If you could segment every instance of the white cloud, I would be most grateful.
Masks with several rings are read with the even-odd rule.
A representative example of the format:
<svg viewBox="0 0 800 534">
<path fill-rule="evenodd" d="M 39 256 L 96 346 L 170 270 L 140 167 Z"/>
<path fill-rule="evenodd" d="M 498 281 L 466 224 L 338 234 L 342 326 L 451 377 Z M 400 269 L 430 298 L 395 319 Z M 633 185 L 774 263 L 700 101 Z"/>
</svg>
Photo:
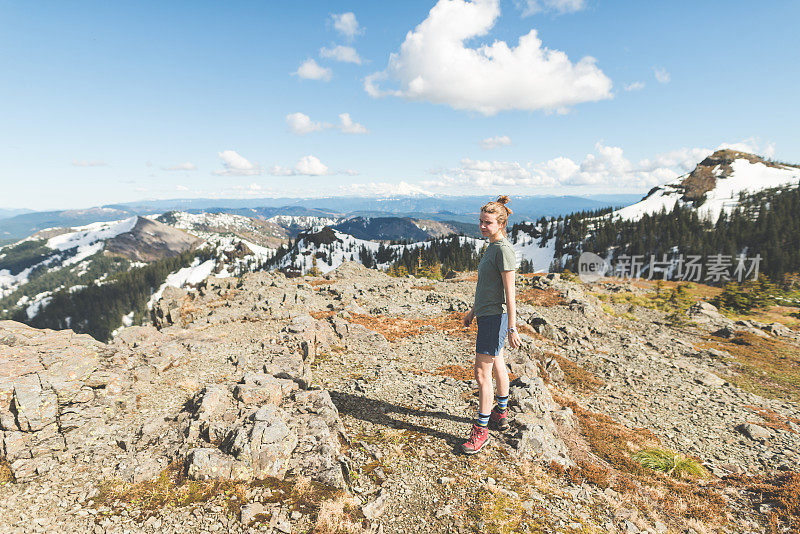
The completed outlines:
<svg viewBox="0 0 800 534">
<path fill-rule="evenodd" d="M 398 52 L 391 54 L 387 68 L 365 77 L 364 88 L 373 97 L 392 95 L 412 100 L 446 104 L 456 109 L 473 110 L 489 116 L 503 110 L 558 110 L 574 104 L 611 98 L 612 81 L 595 65 L 595 59 L 588 56 L 573 64 L 563 52 L 543 47 L 535 29 L 521 37 L 516 47 L 511 47 L 504 41 L 496 40 L 491 44 L 473 48 L 465 46 L 465 41 L 488 35 L 500 13 L 499 0 L 440 0 L 430 11 L 428 17 L 407 35 Z M 396 81 L 399 89 L 382 89 L 377 82 L 389 79 Z"/>
<path fill-rule="evenodd" d="M 269 171 L 271 175 L 288 176 L 304 175 L 307 176 L 318 176 L 332 174 L 327 166 L 322 163 L 318 158 L 312 155 L 308 155 L 301 158 L 294 167 L 290 168 L 274 166 Z"/>
<path fill-rule="evenodd" d="M 402 181 L 398 183 L 377 182 L 350 184 L 339 186 L 339 190 L 344 194 L 348 194 L 358 196 L 375 196 L 379 197 L 398 196 L 431 196 L 435 194 L 417 185 Z"/>
<path fill-rule="evenodd" d="M 249 175 L 256 175 L 261 174 L 262 170 L 260 166 L 249 161 L 233 150 L 227 150 L 217 153 L 221 159 L 224 169 L 215 171 L 213 174 L 218 175 L 236 175 L 240 176 Z"/>
<path fill-rule="evenodd" d="M 476 187 L 484 189 L 499 185 L 508 186 L 530 186 L 555 185 L 555 181 L 549 178 L 542 179 L 531 172 L 530 165 L 524 165 L 514 161 L 496 161 L 474 160 L 464 157 L 460 162 L 460 167 L 453 169 L 433 170 L 433 174 L 439 175 L 439 179 L 421 182 L 424 186 L 450 189 L 454 186 L 466 186 L 472 188 Z"/>
<path fill-rule="evenodd" d="M 659 67 L 654 67 L 653 72 L 654 70 L 654 76 L 657 81 L 662 84 L 670 83 L 671 78 L 670 74 L 666 69 Z"/>
<path fill-rule="evenodd" d="M 523 3 L 518 0 L 517 4 L 522 7 L 522 16 L 527 17 L 545 11 L 555 11 L 559 13 L 570 13 L 579 11 L 585 9 L 586 5 L 586 0 L 525 0 Z"/>
<path fill-rule="evenodd" d="M 332 72 L 330 68 L 322 67 L 313 59 L 308 59 L 302 63 L 298 69 L 294 72 L 292 74 L 304 79 L 320 80 L 325 81 L 329 81 L 332 76 Z"/>
<path fill-rule="evenodd" d="M 353 47 L 338 45 L 332 48 L 327 48 L 325 47 L 321 48 L 319 53 L 320 57 L 325 58 L 332 59 L 339 62 L 352 63 L 360 65 L 362 61 L 357 51 Z"/>
<path fill-rule="evenodd" d="M 333 14 L 331 16 L 335 30 L 347 38 L 352 39 L 357 35 L 363 32 L 363 28 L 360 27 L 356 17 L 353 12 L 345 12 L 347 13 Z"/>
<path fill-rule="evenodd" d="M 724 143 L 719 146 L 718 149 L 729 149 L 756 154 L 768 158 L 772 158 L 775 153 L 775 148 L 774 143 L 767 143 L 766 145 L 762 145 L 760 141 L 753 137 L 751 137 L 738 142 L 728 143 Z"/>
<path fill-rule="evenodd" d="M 100 160 L 93 160 L 89 161 L 85 160 L 73 160 L 72 163 L 73 166 L 82 167 L 94 167 L 105 166 L 109 165 L 104 161 Z"/>
<path fill-rule="evenodd" d="M 298 112 L 286 115 L 286 121 L 290 131 L 296 134 L 302 135 L 313 132 L 333 128 L 334 125 L 326 122 L 318 122 L 314 121 L 308 116 L 302 113 Z M 343 113 L 338 115 L 340 124 L 334 126 L 337 128 L 344 133 L 355 134 L 366 134 L 370 132 L 364 125 L 354 122 L 349 113 Z"/>
<path fill-rule="evenodd" d="M 636 81 L 631 83 L 624 86 L 624 90 L 627 91 L 637 91 L 643 89 L 645 86 L 644 82 Z"/>
<path fill-rule="evenodd" d="M 162 167 L 163 170 L 170 171 L 196 171 L 197 167 L 193 163 L 189 162 L 185 162 L 175 165 L 166 167 Z"/>
<path fill-rule="evenodd" d="M 684 173 L 693 170 L 698 163 L 714 151 L 706 148 L 682 148 L 656 155 L 651 159 L 649 158 L 640 160 L 638 167 L 644 171 L 654 171 L 660 168 L 669 168 L 678 170 Z"/>
<path fill-rule="evenodd" d="M 467 191 L 476 188 L 486 189 L 501 186 L 533 187 L 538 186 L 608 186 L 616 190 L 647 188 L 670 181 L 692 170 L 714 150 L 706 148 L 682 148 L 662 153 L 635 162 L 626 158 L 621 147 L 608 146 L 598 141 L 593 152 L 585 155 L 579 163 L 563 155 L 543 162 L 525 164 L 514 161 L 482 161 L 465 158 L 461 160 L 460 166 L 454 169 L 438 169 L 430 172 L 438 176 L 437 180 L 423 181 L 422 185 L 436 189 L 452 191 L 455 186 Z M 768 154 L 775 149 L 771 143 L 762 149 L 756 139 L 751 138 L 737 143 L 725 143 L 718 148 L 729 148 L 757 153 Z"/>
<path fill-rule="evenodd" d="M 286 115 L 286 122 L 291 132 L 300 135 L 323 130 L 332 126 L 328 123 L 312 121 L 309 116 L 299 112 Z"/>
<path fill-rule="evenodd" d="M 510 146 L 512 142 L 509 136 L 499 136 L 491 137 L 484 139 L 479 142 L 480 146 L 484 149 L 492 149 L 504 146 Z"/>
<path fill-rule="evenodd" d="M 182 185 L 176 185 L 176 190 L 181 191 L 188 191 L 190 190 L 189 187 Z"/>
<path fill-rule="evenodd" d="M 339 114 L 340 123 L 339 128 L 342 132 L 352 134 L 365 134 L 369 133 L 368 129 L 361 124 L 357 123 L 353 121 L 348 113 Z"/>
</svg>

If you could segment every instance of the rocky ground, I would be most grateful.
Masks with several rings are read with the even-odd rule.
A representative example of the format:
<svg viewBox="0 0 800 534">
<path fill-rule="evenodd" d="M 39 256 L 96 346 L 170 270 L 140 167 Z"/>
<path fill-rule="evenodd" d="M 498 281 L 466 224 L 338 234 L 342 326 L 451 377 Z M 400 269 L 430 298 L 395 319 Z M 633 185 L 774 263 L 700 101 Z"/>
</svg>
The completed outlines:
<svg viewBox="0 0 800 534">
<path fill-rule="evenodd" d="M 512 428 L 505 433 L 492 431 L 490 444 L 475 457 L 458 454 L 478 404 L 471 370 L 475 328 L 463 329 L 459 320 L 473 298 L 474 279 L 434 281 L 392 277 L 348 262 L 325 277 L 287 278 L 279 273 L 253 273 L 241 279 L 208 279 L 195 291 L 167 290 L 154 311 L 154 326 L 125 328 L 110 345 L 67 331 L 41 331 L 8 321 L 0 324 L 0 487 L 0 529 L 4 532 L 673 532 L 760 532 L 789 530 L 798 510 L 795 471 L 800 451 L 800 407 L 795 394 L 759 396 L 735 377 L 742 370 L 734 349 L 745 343 L 780 343 L 781 350 L 800 350 L 797 332 L 781 325 L 729 320 L 707 304 L 694 305 L 678 322 L 662 311 L 597 299 L 603 295 L 644 294 L 631 284 L 598 283 L 591 287 L 553 275 L 518 278 L 518 314 L 525 345 L 506 354 L 514 379 L 511 395 Z M 708 472 L 704 477 L 682 480 L 647 470 L 631 459 L 632 452 L 656 446 L 698 459 Z"/>
</svg>

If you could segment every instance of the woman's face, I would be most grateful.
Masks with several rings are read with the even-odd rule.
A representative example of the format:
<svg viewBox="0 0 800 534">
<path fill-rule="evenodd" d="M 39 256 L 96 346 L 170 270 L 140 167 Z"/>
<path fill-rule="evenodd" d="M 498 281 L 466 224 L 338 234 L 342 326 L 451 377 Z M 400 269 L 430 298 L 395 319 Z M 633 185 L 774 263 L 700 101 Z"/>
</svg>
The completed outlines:
<svg viewBox="0 0 800 534">
<path fill-rule="evenodd" d="M 481 212 L 479 225 L 482 236 L 485 237 L 490 238 L 498 236 L 501 232 L 502 227 L 497 220 L 497 215 Z"/>
</svg>

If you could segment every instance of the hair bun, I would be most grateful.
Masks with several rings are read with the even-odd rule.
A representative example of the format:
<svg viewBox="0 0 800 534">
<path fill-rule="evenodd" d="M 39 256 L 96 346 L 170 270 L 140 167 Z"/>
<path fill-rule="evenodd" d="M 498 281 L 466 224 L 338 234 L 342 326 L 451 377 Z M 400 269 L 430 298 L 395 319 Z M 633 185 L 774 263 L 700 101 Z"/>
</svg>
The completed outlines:
<svg viewBox="0 0 800 534">
<path fill-rule="evenodd" d="M 497 202 L 504 205 L 508 203 L 509 201 L 509 197 L 505 195 L 501 195 L 497 200 L 496 202 Z"/>
</svg>

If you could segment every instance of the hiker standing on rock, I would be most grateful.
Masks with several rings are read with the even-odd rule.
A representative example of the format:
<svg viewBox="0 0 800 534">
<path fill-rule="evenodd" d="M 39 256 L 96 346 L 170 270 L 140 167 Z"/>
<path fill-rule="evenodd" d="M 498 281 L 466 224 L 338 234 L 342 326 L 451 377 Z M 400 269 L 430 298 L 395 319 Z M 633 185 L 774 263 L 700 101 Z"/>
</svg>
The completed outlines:
<svg viewBox="0 0 800 534">
<path fill-rule="evenodd" d="M 500 430 L 508 429 L 507 408 L 509 392 L 509 378 L 503 354 L 503 347 L 507 336 L 512 349 L 522 345 L 516 329 L 515 283 L 516 257 L 511 244 L 506 237 L 507 220 L 512 211 L 505 206 L 510 199 L 506 196 L 501 196 L 494 202 L 490 202 L 481 208 L 480 219 L 480 231 L 484 238 L 488 238 L 489 242 L 478 266 L 478 276 L 474 304 L 462 321 L 466 328 L 476 318 L 478 330 L 474 371 L 479 390 L 479 409 L 469 439 L 462 444 L 462 452 L 472 455 L 482 449 L 488 438 L 488 426 L 490 422 Z M 491 410 L 493 389 L 492 382 L 493 374 L 497 385 L 496 397 L 497 405 Z"/>
</svg>

